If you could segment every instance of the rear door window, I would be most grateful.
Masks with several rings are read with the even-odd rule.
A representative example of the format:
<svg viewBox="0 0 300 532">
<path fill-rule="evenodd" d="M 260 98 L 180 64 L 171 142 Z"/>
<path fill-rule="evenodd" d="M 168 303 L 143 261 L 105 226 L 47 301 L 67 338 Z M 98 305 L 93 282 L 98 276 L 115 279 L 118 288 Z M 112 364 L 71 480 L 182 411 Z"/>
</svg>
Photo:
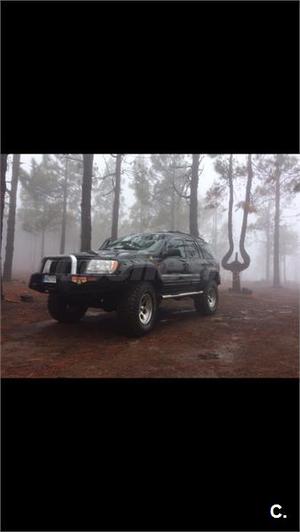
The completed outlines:
<svg viewBox="0 0 300 532">
<path fill-rule="evenodd" d="M 191 240 L 186 240 L 185 243 L 186 254 L 188 258 L 199 258 L 199 252 L 197 247 L 195 243 Z"/>
<path fill-rule="evenodd" d="M 179 249 L 181 257 L 186 259 L 186 255 L 184 243 L 183 239 L 177 238 L 173 238 L 168 242 L 167 247 L 167 249 L 171 249 L 176 248 L 174 249 Z"/>
<path fill-rule="evenodd" d="M 205 259 L 210 260 L 214 260 L 214 257 L 210 248 L 208 244 L 204 243 L 205 244 L 201 244 L 201 250 Z"/>
</svg>

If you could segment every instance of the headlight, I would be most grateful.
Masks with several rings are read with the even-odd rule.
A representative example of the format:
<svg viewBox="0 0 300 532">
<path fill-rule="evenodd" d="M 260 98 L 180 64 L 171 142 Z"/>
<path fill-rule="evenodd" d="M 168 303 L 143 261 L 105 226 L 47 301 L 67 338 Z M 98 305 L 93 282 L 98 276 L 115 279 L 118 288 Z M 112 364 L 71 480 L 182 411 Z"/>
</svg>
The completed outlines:
<svg viewBox="0 0 300 532">
<path fill-rule="evenodd" d="M 93 259 L 88 262 L 86 269 L 86 273 L 103 274 L 110 274 L 114 272 L 117 268 L 118 266 L 118 261 L 114 260 Z"/>
</svg>

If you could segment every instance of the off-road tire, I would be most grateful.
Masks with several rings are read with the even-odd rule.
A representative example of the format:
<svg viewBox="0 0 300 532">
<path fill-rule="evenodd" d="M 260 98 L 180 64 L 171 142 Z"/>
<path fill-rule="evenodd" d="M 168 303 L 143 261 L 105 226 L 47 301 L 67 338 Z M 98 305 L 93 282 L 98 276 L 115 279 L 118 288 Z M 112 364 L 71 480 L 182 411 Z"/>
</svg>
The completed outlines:
<svg viewBox="0 0 300 532">
<path fill-rule="evenodd" d="M 216 312 L 218 305 L 218 287 L 215 281 L 210 281 L 205 288 L 202 295 L 200 294 L 194 297 L 194 301 L 195 309 L 200 313 L 204 315 L 210 315 Z M 214 305 L 212 302 L 213 298 L 215 300 Z"/>
<path fill-rule="evenodd" d="M 70 304 L 66 299 L 59 295 L 55 294 L 49 294 L 48 301 L 48 310 L 51 317 L 59 322 L 66 323 L 71 323 L 78 322 L 84 315 L 88 307 L 84 305 L 80 304 Z"/>
<path fill-rule="evenodd" d="M 132 284 L 123 296 L 118 305 L 117 310 L 119 321 L 123 332 L 128 336 L 141 336 L 147 333 L 153 328 L 157 314 L 158 305 L 157 300 L 157 295 L 155 289 L 151 283 L 147 282 L 138 282 Z M 144 324 L 140 317 L 142 313 L 142 304 L 143 300 L 148 301 L 150 308 L 150 300 L 151 298 L 152 310 L 151 315 L 148 322 L 146 324 L 147 316 L 145 312 Z"/>
</svg>

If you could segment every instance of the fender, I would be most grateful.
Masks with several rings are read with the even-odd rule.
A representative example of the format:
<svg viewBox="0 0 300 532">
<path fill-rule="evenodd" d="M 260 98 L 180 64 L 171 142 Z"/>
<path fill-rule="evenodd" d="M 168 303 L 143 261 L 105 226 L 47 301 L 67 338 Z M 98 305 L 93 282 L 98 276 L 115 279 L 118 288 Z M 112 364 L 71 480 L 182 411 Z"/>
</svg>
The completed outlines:
<svg viewBox="0 0 300 532">
<path fill-rule="evenodd" d="M 221 283 L 220 277 L 220 273 L 217 271 L 214 271 L 210 272 L 209 276 L 209 280 L 214 281 L 218 284 L 216 285 L 220 285 Z"/>
<path fill-rule="evenodd" d="M 141 261 L 141 263 L 136 262 L 127 268 L 123 273 L 129 281 L 141 281 L 141 280 L 150 282 L 154 282 L 156 286 L 161 286 L 163 283 L 160 273 L 157 268 L 153 263 L 149 262 Z"/>
</svg>

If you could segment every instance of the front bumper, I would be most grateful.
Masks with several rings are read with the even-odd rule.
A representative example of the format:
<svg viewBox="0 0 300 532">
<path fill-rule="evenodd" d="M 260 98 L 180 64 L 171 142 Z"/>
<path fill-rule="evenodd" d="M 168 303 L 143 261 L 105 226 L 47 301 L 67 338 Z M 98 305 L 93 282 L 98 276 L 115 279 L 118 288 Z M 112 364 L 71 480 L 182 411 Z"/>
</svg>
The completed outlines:
<svg viewBox="0 0 300 532">
<path fill-rule="evenodd" d="M 119 292 L 124 285 L 125 277 L 120 275 L 100 275 L 59 274 L 53 275 L 57 282 L 48 282 L 44 280 L 49 276 L 43 273 L 35 273 L 30 277 L 29 288 L 39 292 L 50 293 L 56 293 L 67 296 L 78 297 L 80 298 L 84 296 L 98 297 L 113 292 Z"/>
<path fill-rule="evenodd" d="M 46 256 L 42 259 L 40 271 L 31 276 L 29 284 L 29 288 L 43 293 L 57 293 L 63 295 L 81 298 L 85 296 L 95 297 L 97 298 L 103 294 L 120 291 L 120 280 L 124 283 L 126 275 L 119 271 L 115 274 L 92 274 L 80 273 L 80 263 L 91 259 L 90 255 L 84 255 L 79 258 L 72 254 L 68 255 Z M 50 264 L 47 269 L 45 266 L 48 261 Z M 54 267 L 52 271 L 52 263 L 54 263 Z"/>
</svg>

